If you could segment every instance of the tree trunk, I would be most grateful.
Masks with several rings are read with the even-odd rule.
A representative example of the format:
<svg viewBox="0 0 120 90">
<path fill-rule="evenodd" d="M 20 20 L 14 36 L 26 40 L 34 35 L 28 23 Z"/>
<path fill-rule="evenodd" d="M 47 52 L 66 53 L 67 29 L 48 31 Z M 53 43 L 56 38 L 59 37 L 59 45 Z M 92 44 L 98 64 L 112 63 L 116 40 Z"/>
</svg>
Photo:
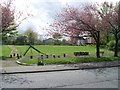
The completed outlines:
<svg viewBox="0 0 120 90">
<path fill-rule="evenodd" d="M 114 53 L 114 57 L 118 57 L 118 46 L 119 48 L 118 44 L 119 38 L 119 33 L 117 31 L 117 29 L 114 35 L 115 35 L 115 46 Z M 118 7 L 118 29 L 120 32 L 120 2 L 117 4 L 119 4 Z"/>
<path fill-rule="evenodd" d="M 115 37 L 115 46 L 114 53 L 114 57 L 118 57 L 118 39 L 116 34 Z"/>
<path fill-rule="evenodd" d="M 109 33 L 107 29 L 106 41 L 106 45 L 109 41 Z"/>
<path fill-rule="evenodd" d="M 100 58 L 100 47 L 99 49 L 100 45 L 100 33 L 101 32 L 97 31 L 97 35 L 96 48 L 96 54 L 97 58 Z"/>
</svg>

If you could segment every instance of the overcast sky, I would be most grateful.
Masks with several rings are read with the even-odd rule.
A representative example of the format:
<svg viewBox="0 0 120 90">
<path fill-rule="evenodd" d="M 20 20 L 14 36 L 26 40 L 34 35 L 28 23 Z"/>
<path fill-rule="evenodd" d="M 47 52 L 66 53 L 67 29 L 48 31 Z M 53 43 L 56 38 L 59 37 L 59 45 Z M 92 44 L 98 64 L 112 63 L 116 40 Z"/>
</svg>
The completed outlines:
<svg viewBox="0 0 120 90">
<path fill-rule="evenodd" d="M 79 6 L 81 3 L 92 2 L 98 2 L 100 3 L 105 1 L 114 2 L 114 3 L 120 1 L 118 0 L 16 0 L 16 4 L 17 8 L 22 10 L 25 12 L 23 13 L 28 12 L 34 14 L 32 15 L 34 16 L 30 17 L 23 22 L 19 27 L 19 31 L 20 33 L 24 32 L 27 28 L 31 27 L 32 28 L 37 32 L 39 33 L 37 34 L 46 34 L 46 31 L 42 29 L 48 26 L 48 24 L 52 23 L 52 22 L 56 16 L 57 12 L 58 14 L 60 10 L 67 5 Z M 28 8 L 25 7 L 28 6 Z"/>
</svg>

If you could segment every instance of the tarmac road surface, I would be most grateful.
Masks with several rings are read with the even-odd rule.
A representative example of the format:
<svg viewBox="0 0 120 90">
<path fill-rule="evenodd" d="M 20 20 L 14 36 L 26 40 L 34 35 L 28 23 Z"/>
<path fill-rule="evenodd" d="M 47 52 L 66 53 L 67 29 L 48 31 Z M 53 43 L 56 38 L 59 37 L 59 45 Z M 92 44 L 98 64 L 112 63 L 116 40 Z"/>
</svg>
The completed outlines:
<svg viewBox="0 0 120 90">
<path fill-rule="evenodd" d="M 65 71 L 53 72 L 35 73 L 31 73 L 17 74 L 5 74 L 0 76 L 0 81 L 2 77 L 2 88 L 118 88 L 118 67 L 112 67 L 110 68 L 89 69 L 83 70 Z"/>
</svg>

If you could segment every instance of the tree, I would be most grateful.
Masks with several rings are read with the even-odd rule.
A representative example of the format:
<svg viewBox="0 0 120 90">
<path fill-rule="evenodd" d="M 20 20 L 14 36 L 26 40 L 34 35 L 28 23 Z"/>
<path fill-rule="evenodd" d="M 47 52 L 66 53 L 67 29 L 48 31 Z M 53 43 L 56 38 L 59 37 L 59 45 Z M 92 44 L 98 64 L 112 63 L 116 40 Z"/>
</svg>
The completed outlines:
<svg viewBox="0 0 120 90">
<path fill-rule="evenodd" d="M 27 36 L 27 41 L 29 44 L 33 44 L 33 46 L 38 39 L 37 36 L 37 33 L 32 30 L 32 28 L 28 28 L 24 33 L 25 36 Z"/>
<path fill-rule="evenodd" d="M 53 36 L 54 39 L 57 40 L 61 38 L 62 38 L 61 34 L 57 33 L 54 33 Z"/>
<path fill-rule="evenodd" d="M 120 39 L 120 2 L 118 3 L 114 6 L 112 3 L 105 2 L 102 4 L 102 8 L 99 10 L 98 11 L 99 14 L 103 20 L 106 24 L 105 23 L 106 27 L 111 28 L 111 32 L 114 36 L 115 40 L 115 44 L 114 55 L 116 58 L 118 55 L 118 43 Z"/>
<path fill-rule="evenodd" d="M 64 39 L 61 41 L 62 45 L 69 45 L 68 41 L 65 39 Z"/>
<path fill-rule="evenodd" d="M 2 40 L 4 45 L 7 41 L 9 39 L 7 38 L 14 36 L 12 35 L 16 36 L 15 35 L 18 31 L 17 32 L 16 27 L 13 26 L 15 26 L 14 17 L 14 12 L 10 7 L 10 6 L 12 2 L 13 1 L 9 0 L 9 2 L 2 4 L 0 4 L 1 10 L 0 14 L 1 12 L 1 25 L 0 34 L 2 31 Z"/>
<path fill-rule="evenodd" d="M 1 26 L 2 24 L 1 28 L 2 27 L 0 31 L 0 33 L 3 32 L 1 33 L 6 32 L 10 31 L 11 28 L 13 29 L 15 28 L 12 28 L 12 26 L 16 25 L 14 23 L 14 11 L 10 8 L 11 6 L 12 1 L 10 0 L 6 3 L 3 4 L 5 5 L 1 4 L 0 3 L 1 9 L 1 19 L 2 17 L 1 22 Z M 11 27 L 10 27 L 10 26 L 11 26 Z"/>
<path fill-rule="evenodd" d="M 54 45 L 54 39 L 53 38 L 50 38 L 43 40 L 43 45 Z"/>
<path fill-rule="evenodd" d="M 16 38 L 15 43 L 17 45 L 26 45 L 27 43 L 27 37 L 23 35 L 20 35 Z"/>
<path fill-rule="evenodd" d="M 62 38 L 61 34 L 55 32 L 54 34 L 53 32 L 54 44 L 55 45 L 60 45 L 62 43 L 60 42 L 62 41 L 58 40 Z"/>
<path fill-rule="evenodd" d="M 1 10 L 0 11 L 1 15 L 0 16 L 1 23 L 0 24 L 0 33 L 2 33 L 2 40 L 5 41 L 6 41 L 8 37 L 14 34 L 14 35 L 19 32 L 18 31 L 16 28 L 22 23 L 23 19 L 24 20 L 29 16 L 30 16 L 32 15 L 27 12 L 26 11 L 26 16 L 22 14 L 24 13 L 21 11 L 16 10 L 16 7 L 14 7 L 15 5 L 14 6 L 15 0 L 7 0 L 2 3 L 0 5 Z"/>
<path fill-rule="evenodd" d="M 99 48 L 100 44 L 100 30 L 102 30 L 102 24 L 104 24 L 100 22 L 102 22 L 100 17 L 97 12 L 94 11 L 98 8 L 94 5 L 96 4 L 88 4 L 83 7 L 81 8 L 83 9 L 77 8 L 75 8 L 71 6 L 70 8 L 70 6 L 66 8 L 64 8 L 60 14 L 59 14 L 57 19 L 56 19 L 52 25 L 50 25 L 55 32 L 59 32 L 64 34 L 65 35 L 72 37 L 79 37 L 80 34 L 84 34 L 85 33 L 89 34 L 90 33 L 94 39 L 96 43 L 96 55 L 98 59 L 100 57 L 100 53 L 98 52 L 100 52 Z"/>
</svg>

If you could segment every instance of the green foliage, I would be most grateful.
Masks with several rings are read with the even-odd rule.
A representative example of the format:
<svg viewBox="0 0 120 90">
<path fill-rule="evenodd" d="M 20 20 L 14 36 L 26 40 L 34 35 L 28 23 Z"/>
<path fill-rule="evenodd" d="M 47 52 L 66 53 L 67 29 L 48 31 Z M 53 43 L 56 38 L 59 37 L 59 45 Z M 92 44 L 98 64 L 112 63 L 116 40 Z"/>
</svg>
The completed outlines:
<svg viewBox="0 0 120 90">
<path fill-rule="evenodd" d="M 81 62 L 82 63 L 95 62 L 105 61 L 109 61 L 116 60 L 116 58 L 112 57 L 103 57 L 99 58 L 93 57 L 78 57 L 73 60 L 77 63 Z"/>
<path fill-rule="evenodd" d="M 115 47 L 115 41 L 113 40 L 111 41 L 107 44 L 109 49 L 110 50 L 114 51 Z M 118 42 L 118 51 L 120 51 L 120 39 Z"/>
<path fill-rule="evenodd" d="M 57 39 L 49 38 L 50 39 L 43 40 L 43 44 L 46 45 L 69 45 L 69 44 L 64 38 L 62 41 Z"/>
<path fill-rule="evenodd" d="M 15 40 L 15 38 L 16 38 L 18 34 L 18 30 L 16 29 L 14 30 L 12 30 L 8 32 L 7 31 L 2 33 L 2 44 L 5 45 L 10 45 L 14 44 Z"/>
<path fill-rule="evenodd" d="M 112 50 L 113 51 L 115 47 L 115 41 L 113 40 L 109 42 L 108 45 L 109 50 Z"/>
<path fill-rule="evenodd" d="M 20 35 L 16 38 L 15 43 L 17 45 L 26 45 L 27 43 L 27 37 L 22 35 Z"/>
<path fill-rule="evenodd" d="M 53 34 L 53 38 L 54 40 L 53 45 L 61 45 L 62 43 L 59 39 L 63 38 L 61 37 L 63 36 L 59 33 L 55 33 Z"/>
<path fill-rule="evenodd" d="M 100 44 L 102 45 L 106 45 L 106 41 L 105 38 L 103 39 L 101 39 Z"/>
<path fill-rule="evenodd" d="M 69 45 L 68 41 L 65 39 L 64 38 L 61 42 L 62 45 Z"/>
<path fill-rule="evenodd" d="M 36 40 L 34 44 L 37 45 L 42 45 L 43 44 L 42 40 L 38 40 L 40 39 Z"/>
<path fill-rule="evenodd" d="M 27 38 L 27 42 L 30 44 L 33 44 L 33 46 L 38 38 L 37 37 L 37 33 L 32 30 L 32 28 L 28 28 L 24 33 L 24 34 Z"/>
<path fill-rule="evenodd" d="M 54 45 L 54 39 L 50 38 L 49 39 L 43 40 L 43 44 L 46 45 Z"/>
<path fill-rule="evenodd" d="M 54 45 L 60 45 L 61 43 L 61 41 L 59 40 L 54 40 Z"/>
<path fill-rule="evenodd" d="M 6 2 L 4 2 L 0 4 L 1 9 L 0 7 L 1 11 L 0 13 L 1 13 L 0 21 L 1 19 L 1 26 L 2 24 L 1 28 L 0 33 L 2 32 L 2 44 L 13 44 L 14 42 L 13 43 L 14 40 L 15 39 L 10 37 L 15 37 L 18 32 L 16 28 L 17 26 L 14 20 L 15 17 L 14 16 L 15 11 L 12 7 L 11 9 L 13 2 L 13 0 L 9 0 Z"/>
</svg>

